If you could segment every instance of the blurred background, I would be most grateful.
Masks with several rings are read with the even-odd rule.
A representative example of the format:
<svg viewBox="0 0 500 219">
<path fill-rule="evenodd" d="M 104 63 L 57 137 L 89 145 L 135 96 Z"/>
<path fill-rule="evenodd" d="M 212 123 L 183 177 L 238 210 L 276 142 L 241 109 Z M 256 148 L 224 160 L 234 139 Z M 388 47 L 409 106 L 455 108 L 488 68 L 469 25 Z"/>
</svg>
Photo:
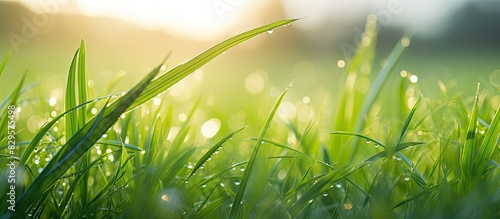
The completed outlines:
<svg viewBox="0 0 500 219">
<path fill-rule="evenodd" d="M 378 35 L 376 65 L 371 68 L 375 75 L 386 56 L 403 34 L 413 34 L 411 44 L 396 72 L 404 70 L 418 76 L 418 84 L 426 96 L 440 97 L 438 81 L 442 82 L 457 93 L 468 95 L 474 94 L 477 82 L 491 82 L 499 84 L 500 70 L 500 0 L 443 0 L 439 1 L 387 0 L 312 0 L 308 1 L 288 0 L 200 0 L 168 1 L 150 0 L 143 1 L 129 0 L 28 0 L 23 1 L 0 1 L 0 55 L 2 59 L 11 48 L 13 55 L 2 77 L 0 99 L 7 96 L 20 79 L 23 73 L 28 72 L 28 83 L 37 81 L 45 87 L 39 93 L 46 96 L 46 100 L 62 100 L 66 76 L 71 59 L 82 38 L 87 42 L 87 67 L 91 86 L 97 95 L 118 75 L 124 75 L 115 91 L 120 92 L 127 89 L 172 51 L 168 64 L 168 69 L 181 64 L 219 42 L 241 32 L 281 19 L 303 18 L 291 25 L 257 37 L 228 51 L 171 89 L 169 101 L 182 103 L 200 97 L 203 103 L 222 115 L 233 115 L 240 118 L 245 116 L 243 109 L 251 109 L 258 105 L 268 106 L 260 110 L 267 112 L 277 96 L 295 76 L 299 76 L 288 98 L 321 106 L 323 99 L 336 98 L 334 93 L 345 73 L 338 65 L 338 60 L 349 60 L 362 36 L 368 14 L 377 15 Z"/>
</svg>

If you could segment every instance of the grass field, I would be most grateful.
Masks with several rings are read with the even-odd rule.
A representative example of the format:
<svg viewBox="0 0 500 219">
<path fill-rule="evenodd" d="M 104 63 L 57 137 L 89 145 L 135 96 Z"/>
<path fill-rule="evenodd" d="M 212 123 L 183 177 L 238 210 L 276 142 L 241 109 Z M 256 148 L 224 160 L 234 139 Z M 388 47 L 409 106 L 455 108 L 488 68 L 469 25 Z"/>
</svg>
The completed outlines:
<svg viewBox="0 0 500 219">
<path fill-rule="evenodd" d="M 368 20 L 363 39 L 353 57 L 335 63 L 335 83 L 324 85 L 306 95 L 293 84 L 308 81 L 309 74 L 290 75 L 289 79 L 272 85 L 270 92 L 259 92 L 267 74 L 256 72 L 248 81 L 248 90 L 260 95 L 244 96 L 230 90 L 206 96 L 196 82 L 203 78 L 212 81 L 211 75 L 198 69 L 231 48 L 271 30 L 278 31 L 295 20 L 283 20 L 257 28 L 223 41 L 187 62 L 174 68 L 167 57 L 127 91 L 116 89 L 121 79 L 95 80 L 87 75 L 86 45 L 83 39 L 70 64 L 64 90 L 54 91 L 48 86 L 20 81 L 1 102 L 0 145 L 0 162 L 3 172 L 0 182 L 1 206 L 2 218 L 126 218 L 500 218 L 500 212 L 500 144 L 500 87 L 486 78 L 483 83 L 464 92 L 458 91 L 453 83 L 437 81 L 439 89 L 429 95 L 421 90 L 418 77 L 401 65 L 405 51 L 411 49 L 411 39 L 404 35 L 396 42 L 380 68 L 375 58 L 377 37 L 375 23 Z M 0 77 L 10 58 L 7 54 L 0 68 Z M 93 83 L 100 83 L 105 89 L 96 91 Z"/>
</svg>

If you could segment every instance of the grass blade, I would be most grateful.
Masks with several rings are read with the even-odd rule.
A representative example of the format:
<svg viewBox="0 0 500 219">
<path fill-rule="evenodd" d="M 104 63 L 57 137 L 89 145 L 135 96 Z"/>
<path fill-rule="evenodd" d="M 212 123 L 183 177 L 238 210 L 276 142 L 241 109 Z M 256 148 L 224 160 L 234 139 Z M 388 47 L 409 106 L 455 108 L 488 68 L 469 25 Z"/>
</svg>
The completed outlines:
<svg viewBox="0 0 500 219">
<path fill-rule="evenodd" d="M 279 106 L 285 95 L 288 91 L 292 84 L 290 84 L 280 96 L 272 109 L 263 127 L 260 132 L 258 139 L 255 143 L 254 148 L 248 162 L 247 167 L 244 172 L 242 179 L 240 181 L 240 186 L 239 186 L 230 211 L 229 218 L 236 218 L 240 213 L 240 208 L 244 193 L 250 177 L 251 172 L 257 158 L 257 154 L 268 129 L 275 114 Z"/>
<path fill-rule="evenodd" d="M 462 150 L 461 159 L 461 174 L 463 181 L 461 182 L 465 183 L 470 181 L 472 176 L 472 171 L 474 158 L 475 148 L 476 134 L 478 119 L 477 121 L 478 115 L 478 110 L 479 90 L 480 86 L 478 83 L 476 94 L 474 101 L 472 111 L 469 120 L 466 137 L 465 144 Z"/>
<path fill-rule="evenodd" d="M 193 168 L 193 169 L 186 179 L 186 182 L 208 159 L 221 147 L 222 147 L 223 144 L 230 139 L 235 135 L 244 129 L 246 127 L 243 127 L 231 133 L 222 139 L 213 146 L 201 157 Z"/>
<path fill-rule="evenodd" d="M 207 50 L 189 61 L 174 68 L 152 82 L 145 90 L 137 100 L 130 108 L 131 109 L 149 100 L 167 89 L 193 72 L 200 67 L 229 49 L 256 36 L 267 31 L 268 31 L 291 23 L 298 19 L 293 19 L 289 20 L 284 20 L 268 24 L 243 33 L 235 36 L 224 41 Z"/>
<path fill-rule="evenodd" d="M 53 186 L 56 181 L 65 173 L 67 169 L 92 147 L 101 137 L 116 121 L 136 99 L 160 70 L 160 66 L 158 66 L 126 94 L 111 105 L 114 109 L 104 107 L 98 115 L 79 130 L 72 136 L 38 176 L 27 190 L 21 196 L 19 200 L 21 209 L 15 213 L 23 214 L 40 196 Z"/>
</svg>

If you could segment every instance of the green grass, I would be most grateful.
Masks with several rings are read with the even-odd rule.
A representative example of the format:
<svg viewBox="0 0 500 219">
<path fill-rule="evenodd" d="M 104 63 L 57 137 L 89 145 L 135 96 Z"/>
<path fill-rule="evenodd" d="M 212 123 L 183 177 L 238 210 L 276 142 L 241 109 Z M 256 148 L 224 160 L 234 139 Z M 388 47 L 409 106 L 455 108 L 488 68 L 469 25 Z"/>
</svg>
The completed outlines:
<svg viewBox="0 0 500 219">
<path fill-rule="evenodd" d="M 8 211 L 7 195 L 1 196 L 2 218 L 32 217 L 37 218 L 499 218 L 500 214 L 499 136 L 500 132 L 499 89 L 490 85 L 478 86 L 476 97 L 463 97 L 448 92 L 442 82 L 442 98 L 430 99 L 420 92 L 418 84 L 400 76 L 400 63 L 410 38 L 403 36 L 386 59 L 388 65 L 379 69 L 375 68 L 376 28 L 373 22 L 367 22 L 365 34 L 366 39 L 344 69 L 345 73 L 326 100 L 320 105 L 293 99 L 286 95 L 294 89 L 290 84 L 276 99 L 274 105 L 260 105 L 267 116 L 262 117 L 256 109 L 247 109 L 246 124 L 234 131 L 226 127 L 230 117 L 214 112 L 199 98 L 182 107 L 172 103 L 165 91 L 223 52 L 266 31 L 287 25 L 295 20 L 286 20 L 269 24 L 235 36 L 211 48 L 183 64 L 166 71 L 162 62 L 124 93 L 114 91 L 117 82 L 111 82 L 103 95 L 93 95 L 97 92 L 87 85 L 89 77 L 86 71 L 86 46 L 83 39 L 70 64 L 64 98 L 54 104 L 41 94 L 26 92 L 44 85 L 24 84 L 24 76 L 0 106 L 2 117 L 0 127 L 0 166 L 16 161 L 16 212 Z M 7 125 L 9 104 L 22 108 L 18 120 L 16 155 L 10 156 L 8 148 Z M 208 118 L 217 116 L 222 120 L 219 132 L 212 138 L 205 138 L 198 129 Z M 37 109 L 34 113 L 45 120 L 33 133 L 22 126 L 33 116 L 22 113 L 29 108 Z M 283 116 L 290 104 L 299 112 L 310 112 L 313 116 L 305 121 L 296 115 Z M 7 168 L 3 168 L 0 189 L 6 195 L 9 188 Z M 0 67 L 0 76 L 8 64 L 9 52 Z M 358 86 L 368 86 L 363 93 Z M 225 80 L 232 80 L 229 74 Z"/>
</svg>

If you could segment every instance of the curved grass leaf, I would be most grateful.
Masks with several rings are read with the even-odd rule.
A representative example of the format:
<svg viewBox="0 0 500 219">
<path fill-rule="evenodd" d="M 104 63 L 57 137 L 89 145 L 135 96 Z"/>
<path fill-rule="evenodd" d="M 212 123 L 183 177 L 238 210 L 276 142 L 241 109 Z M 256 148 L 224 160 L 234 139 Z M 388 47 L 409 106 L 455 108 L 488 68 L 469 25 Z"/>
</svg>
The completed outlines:
<svg viewBox="0 0 500 219">
<path fill-rule="evenodd" d="M 211 60 L 215 58 L 227 50 L 256 36 L 260 34 L 291 23 L 298 19 L 292 19 L 290 20 L 284 20 L 268 24 L 240 34 L 228 39 L 212 47 L 189 61 L 174 68 L 153 81 L 151 83 L 140 96 L 137 100 L 130 108 L 131 109 L 149 100 L 167 89 L 193 72 Z"/>
<path fill-rule="evenodd" d="M 91 148 L 101 137 L 116 121 L 137 98 L 160 70 L 160 65 L 152 71 L 126 94 L 120 98 L 109 107 L 105 106 L 97 116 L 86 124 L 72 136 L 48 164 L 45 168 L 38 176 L 27 190 L 23 193 L 19 199 L 20 207 L 20 214 L 25 213 L 24 211 L 36 201 L 40 196 L 53 186 L 56 181 L 65 173 L 67 169 Z M 111 106 L 114 106 L 112 110 Z"/>
</svg>

